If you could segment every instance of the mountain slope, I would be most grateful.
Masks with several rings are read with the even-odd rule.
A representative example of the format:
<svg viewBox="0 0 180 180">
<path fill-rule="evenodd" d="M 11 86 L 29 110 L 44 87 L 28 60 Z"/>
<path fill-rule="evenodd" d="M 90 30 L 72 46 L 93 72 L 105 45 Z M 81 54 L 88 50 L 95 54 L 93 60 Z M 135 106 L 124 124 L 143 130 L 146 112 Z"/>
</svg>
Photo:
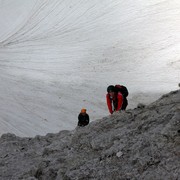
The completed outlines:
<svg viewBox="0 0 180 180">
<path fill-rule="evenodd" d="M 21 138 L 11 134 L 4 134 L 0 139 L 0 179 L 4 180 L 11 179 L 44 179 L 51 180 L 55 179 L 59 180 L 92 179 L 154 179 L 172 179 L 174 180 L 180 178 L 179 164 L 180 150 L 180 91 L 178 90 L 165 95 L 153 103 L 145 107 L 141 106 L 133 110 L 128 110 L 125 112 L 119 112 L 113 115 L 92 122 L 87 126 L 83 128 L 77 128 L 72 131 L 61 131 L 56 134 L 48 134 L 45 136 L 37 136 L 34 138 Z"/>
</svg>

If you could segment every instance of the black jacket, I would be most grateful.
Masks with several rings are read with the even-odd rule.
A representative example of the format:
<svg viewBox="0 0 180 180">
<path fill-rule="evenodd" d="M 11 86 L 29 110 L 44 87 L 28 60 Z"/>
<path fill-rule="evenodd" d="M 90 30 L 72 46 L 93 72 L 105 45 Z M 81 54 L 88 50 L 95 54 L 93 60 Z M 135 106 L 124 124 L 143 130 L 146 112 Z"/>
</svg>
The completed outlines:
<svg viewBox="0 0 180 180">
<path fill-rule="evenodd" d="M 81 112 L 78 117 L 78 126 L 85 126 L 89 124 L 89 115 L 87 114 L 83 115 Z"/>
</svg>

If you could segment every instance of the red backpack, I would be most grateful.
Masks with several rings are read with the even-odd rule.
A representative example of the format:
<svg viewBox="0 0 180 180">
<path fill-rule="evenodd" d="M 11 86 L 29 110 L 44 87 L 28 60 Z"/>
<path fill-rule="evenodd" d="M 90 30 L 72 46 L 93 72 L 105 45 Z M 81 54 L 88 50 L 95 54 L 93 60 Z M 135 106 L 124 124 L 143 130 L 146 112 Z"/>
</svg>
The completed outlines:
<svg viewBox="0 0 180 180">
<path fill-rule="evenodd" d="M 125 86 L 121 85 L 115 85 L 116 92 L 120 92 L 123 96 L 123 97 L 127 97 L 129 93 L 128 92 L 127 88 Z"/>
</svg>

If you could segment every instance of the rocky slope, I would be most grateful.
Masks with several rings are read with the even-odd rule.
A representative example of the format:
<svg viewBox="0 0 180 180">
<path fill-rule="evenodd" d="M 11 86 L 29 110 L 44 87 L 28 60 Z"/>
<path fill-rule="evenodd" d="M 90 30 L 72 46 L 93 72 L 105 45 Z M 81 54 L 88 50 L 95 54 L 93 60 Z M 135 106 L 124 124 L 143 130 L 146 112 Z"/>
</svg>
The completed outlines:
<svg viewBox="0 0 180 180">
<path fill-rule="evenodd" d="M 13 134 L 4 134 L 0 139 L 0 180 L 30 179 L 49 180 L 81 180 L 92 179 L 97 180 L 128 180 L 126 179 L 138 180 L 145 179 L 150 180 L 154 179 L 161 180 L 175 180 L 180 179 L 180 91 L 178 90 L 163 96 L 155 102 L 147 106 L 140 105 L 135 109 L 117 113 L 99 120 L 94 121 L 84 128 L 77 128 L 72 131 L 62 131 L 57 134 L 48 134 L 45 136 L 37 136 L 34 138 L 22 138 L 18 137 Z"/>
</svg>

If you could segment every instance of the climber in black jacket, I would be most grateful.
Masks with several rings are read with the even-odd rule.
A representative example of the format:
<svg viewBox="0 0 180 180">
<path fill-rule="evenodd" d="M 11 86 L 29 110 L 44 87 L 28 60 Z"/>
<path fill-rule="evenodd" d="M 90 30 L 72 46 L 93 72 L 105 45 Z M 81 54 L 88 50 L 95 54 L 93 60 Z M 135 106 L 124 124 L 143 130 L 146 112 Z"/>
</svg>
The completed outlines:
<svg viewBox="0 0 180 180">
<path fill-rule="evenodd" d="M 86 109 L 81 109 L 81 111 L 78 117 L 78 126 L 85 126 L 89 124 L 89 116 L 86 112 Z"/>
</svg>

